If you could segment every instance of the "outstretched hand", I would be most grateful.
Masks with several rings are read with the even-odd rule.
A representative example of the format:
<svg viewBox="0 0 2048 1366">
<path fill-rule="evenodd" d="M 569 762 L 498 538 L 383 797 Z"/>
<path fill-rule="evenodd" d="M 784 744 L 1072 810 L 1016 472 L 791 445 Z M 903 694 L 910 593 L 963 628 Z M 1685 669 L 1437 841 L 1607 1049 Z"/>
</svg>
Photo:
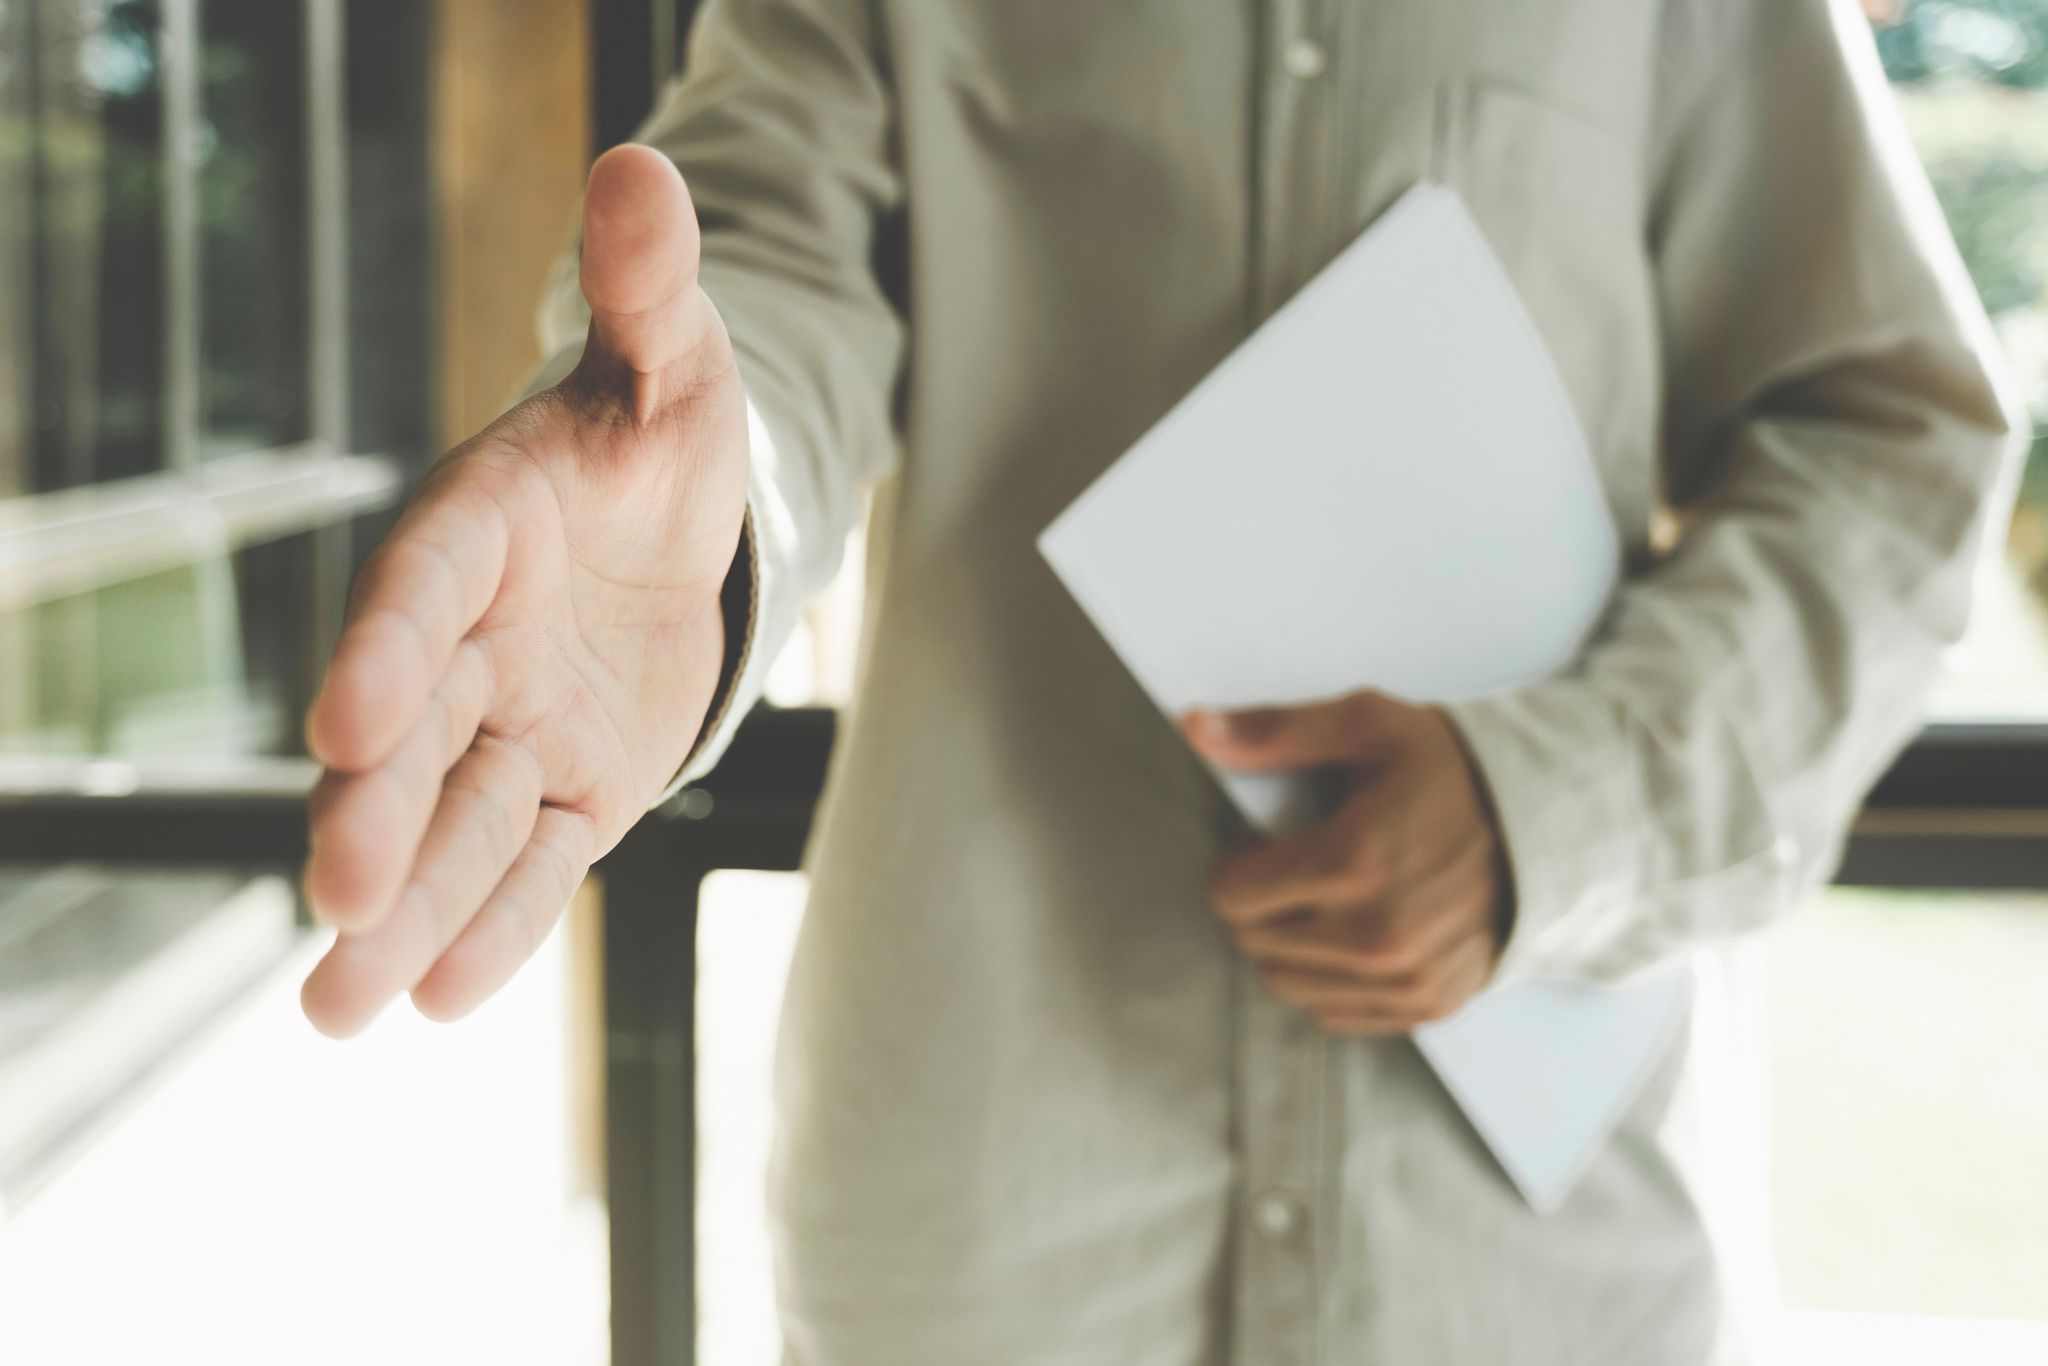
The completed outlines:
<svg viewBox="0 0 2048 1366">
<path fill-rule="evenodd" d="M 438 462 L 392 534 L 363 567 L 333 659 L 307 721 L 308 745 L 326 769 L 314 793 L 306 891 L 315 912 L 341 932 L 303 988 L 304 1011 L 324 1033 L 351 1035 L 403 991 L 430 1017 L 456 1018 L 498 989 L 541 942 L 592 862 L 612 848 L 675 773 L 698 734 L 718 680 L 725 638 L 719 598 L 741 530 L 747 462 L 745 403 L 724 325 L 697 283 L 698 227 L 681 175 L 659 152 L 631 145 L 611 151 L 593 167 L 585 200 L 581 285 L 594 317 L 581 363 L 563 383 L 522 403 Z"/>
</svg>

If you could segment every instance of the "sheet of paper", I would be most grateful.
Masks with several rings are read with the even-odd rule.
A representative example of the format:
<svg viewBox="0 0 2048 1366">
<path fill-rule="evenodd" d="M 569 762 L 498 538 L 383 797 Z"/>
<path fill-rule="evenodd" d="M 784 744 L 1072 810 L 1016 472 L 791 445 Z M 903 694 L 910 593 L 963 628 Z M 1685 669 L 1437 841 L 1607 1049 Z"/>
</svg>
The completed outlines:
<svg viewBox="0 0 2048 1366">
<path fill-rule="evenodd" d="M 1040 536 L 1040 551 L 1161 710 L 1300 702 L 1372 687 L 1417 701 L 1450 701 L 1534 680 L 1572 662 L 1615 588 L 1620 548 L 1598 475 L 1560 378 L 1505 273 L 1454 192 L 1427 183 L 1411 190 L 1149 431 Z M 1611 1131 L 1684 1002 L 1686 975 L 1674 973 L 1617 990 L 1528 981 L 1484 994 L 1457 1017 L 1417 1032 L 1417 1043 L 1532 1206 L 1554 1208 Z M 1313 816 L 1307 783 L 1219 772 L 1218 779 L 1254 826 L 1275 831 Z"/>
</svg>

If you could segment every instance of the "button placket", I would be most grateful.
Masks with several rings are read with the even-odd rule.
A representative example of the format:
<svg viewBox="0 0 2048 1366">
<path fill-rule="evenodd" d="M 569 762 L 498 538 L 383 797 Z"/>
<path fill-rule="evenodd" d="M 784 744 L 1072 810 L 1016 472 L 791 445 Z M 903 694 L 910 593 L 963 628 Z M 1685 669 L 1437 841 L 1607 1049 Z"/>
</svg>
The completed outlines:
<svg viewBox="0 0 2048 1366">
<path fill-rule="evenodd" d="M 1240 1052 L 1245 1180 L 1239 1214 L 1237 1352 L 1239 1366 L 1313 1366 L 1318 1321 L 1317 1200 L 1325 1187 L 1321 1166 L 1325 1037 L 1314 1030 L 1298 1031 L 1291 1026 L 1299 1013 L 1268 998 L 1249 964 L 1240 971 Z"/>
<path fill-rule="evenodd" d="M 1315 1366 L 1319 1359 L 1322 1252 L 1329 1244 L 1319 1224 L 1327 1215 L 1318 1205 L 1329 1190 L 1326 1140 L 1328 1039 L 1299 1012 L 1269 998 L 1249 964 L 1241 961 L 1238 976 L 1238 1072 L 1242 1183 L 1236 1216 L 1234 1366 Z M 1251 181 L 1254 251 L 1250 264 L 1255 321 L 1304 284 L 1325 255 L 1320 246 L 1328 231 L 1325 177 L 1317 172 L 1328 154 L 1331 58 L 1312 19 L 1309 0 L 1273 0 L 1258 7 L 1262 39 L 1254 121 L 1255 169 Z"/>
<path fill-rule="evenodd" d="M 1255 1230 L 1270 1241 L 1286 1242 L 1300 1232 L 1305 1219 L 1301 1198 L 1290 1190 L 1276 1188 L 1263 1191 L 1252 1203 L 1252 1224 Z"/>
<path fill-rule="evenodd" d="M 1257 314 L 1261 319 L 1307 282 L 1330 256 L 1329 230 L 1332 205 L 1329 163 L 1334 154 L 1336 82 L 1334 28 L 1312 0 L 1281 0 L 1266 7 L 1266 38 L 1260 63 L 1257 99 L 1261 110 L 1256 185 L 1259 246 L 1254 264 L 1257 280 Z"/>
<path fill-rule="evenodd" d="M 1324 74 L 1328 65 L 1328 55 L 1326 49 L 1312 37 L 1298 36 L 1285 45 L 1281 64 L 1287 75 L 1297 81 L 1305 83 L 1315 80 Z"/>
</svg>

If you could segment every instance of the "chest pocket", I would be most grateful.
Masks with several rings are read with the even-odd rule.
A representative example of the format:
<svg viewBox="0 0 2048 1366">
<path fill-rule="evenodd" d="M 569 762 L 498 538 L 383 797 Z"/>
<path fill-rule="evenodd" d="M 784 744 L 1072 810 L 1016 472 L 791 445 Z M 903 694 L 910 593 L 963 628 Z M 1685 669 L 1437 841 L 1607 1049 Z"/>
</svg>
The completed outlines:
<svg viewBox="0 0 2048 1366">
<path fill-rule="evenodd" d="M 1457 190 L 1500 258 L 1555 359 L 1601 469 L 1608 497 L 1625 539 L 1637 543 L 1647 534 L 1656 493 L 1660 367 L 1653 292 L 1643 237 L 1644 195 L 1639 151 L 1625 135 L 1573 110 L 1493 80 L 1451 82 L 1438 95 L 1431 155 L 1431 178 Z"/>
</svg>

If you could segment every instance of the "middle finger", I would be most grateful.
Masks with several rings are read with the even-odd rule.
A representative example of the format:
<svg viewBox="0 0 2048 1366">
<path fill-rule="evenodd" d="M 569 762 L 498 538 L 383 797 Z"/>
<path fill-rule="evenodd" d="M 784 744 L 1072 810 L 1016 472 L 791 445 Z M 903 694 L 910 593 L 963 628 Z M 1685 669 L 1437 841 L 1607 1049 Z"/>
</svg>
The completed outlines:
<svg viewBox="0 0 2048 1366">
<path fill-rule="evenodd" d="M 308 1015 L 328 1033 L 345 1034 L 361 1029 L 389 1000 L 419 982 L 502 878 L 531 836 L 540 806 L 544 782 L 539 761 L 518 743 L 481 736 L 470 750 L 449 772 L 439 803 L 397 905 L 387 919 L 366 934 L 342 934 L 306 982 L 303 998 Z"/>
</svg>

